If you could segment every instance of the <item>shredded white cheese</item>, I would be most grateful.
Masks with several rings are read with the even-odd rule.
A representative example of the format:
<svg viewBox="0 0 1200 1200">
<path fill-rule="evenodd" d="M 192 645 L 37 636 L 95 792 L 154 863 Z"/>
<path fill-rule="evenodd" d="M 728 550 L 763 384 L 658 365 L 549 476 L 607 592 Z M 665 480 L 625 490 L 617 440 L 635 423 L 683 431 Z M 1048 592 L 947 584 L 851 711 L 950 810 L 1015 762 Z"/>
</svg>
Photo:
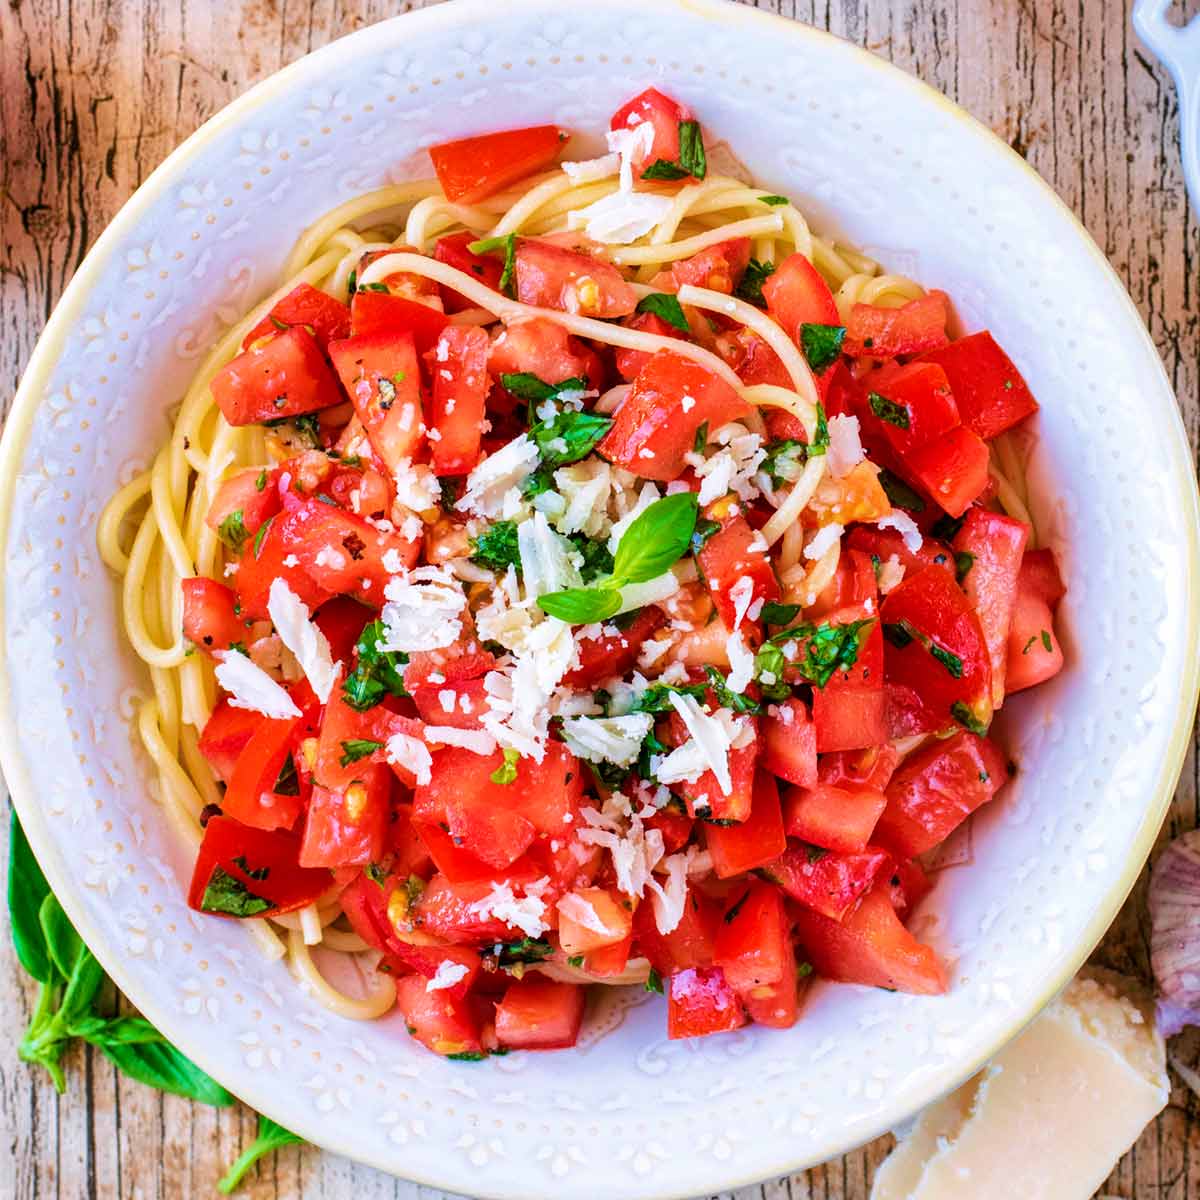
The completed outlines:
<svg viewBox="0 0 1200 1200">
<path fill-rule="evenodd" d="M 413 774 L 418 785 L 428 785 L 431 781 L 431 772 L 432 760 L 428 747 L 418 738 L 402 733 L 395 733 L 386 742 L 386 756 L 388 761 L 395 763 Z"/>
<path fill-rule="evenodd" d="M 309 609 L 291 589 L 283 578 L 276 578 L 271 584 L 268 601 L 268 613 L 284 646 L 294 655 L 318 699 L 323 703 L 327 702 L 341 665 L 333 661 L 328 640 L 318 627 L 311 621 Z"/>
<path fill-rule="evenodd" d="M 495 752 L 496 742 L 492 735 L 483 730 L 447 726 L 425 725 L 424 732 L 425 740 L 431 744 L 441 744 L 460 747 L 485 756 Z"/>
<path fill-rule="evenodd" d="M 426 984 L 426 992 L 433 992 L 449 988 L 455 985 L 469 973 L 469 969 L 465 964 L 446 959 L 439 964 L 433 976 L 429 978 Z"/>
<path fill-rule="evenodd" d="M 467 477 L 465 494 L 456 502 L 456 510 L 492 519 L 503 516 L 510 491 L 515 491 L 540 461 L 538 448 L 525 434 L 521 434 L 478 464 Z M 520 498 L 518 490 L 517 497 L 518 505 Z"/>
<path fill-rule="evenodd" d="M 524 896 L 517 897 L 511 883 L 492 883 L 489 895 L 469 905 L 468 911 L 473 915 L 485 918 L 492 917 L 518 929 L 528 937 L 537 937 L 549 927 L 545 921 L 546 905 L 542 898 L 543 893 L 549 884 L 549 877 L 543 878 L 524 887 Z"/>
<path fill-rule="evenodd" d="M 386 636 L 381 648 L 406 652 L 434 650 L 449 646 L 459 638 L 462 632 L 462 614 L 467 599 L 459 582 L 446 567 L 442 566 L 424 566 L 394 577 L 387 583 L 384 593 L 386 602 L 381 613 Z"/>
<path fill-rule="evenodd" d="M 583 928 L 601 935 L 607 935 L 609 930 L 590 902 L 582 896 L 574 892 L 565 894 L 555 905 L 559 913 Z"/>
<path fill-rule="evenodd" d="M 827 467 L 831 476 L 835 479 L 842 479 L 866 456 L 860 438 L 860 424 L 857 416 L 838 414 L 828 420 L 829 443 L 827 449 Z"/>
<path fill-rule="evenodd" d="M 256 711 L 270 718 L 283 719 L 300 716 L 301 712 L 285 689 L 245 655 L 236 651 L 219 651 L 214 656 L 218 660 L 215 672 L 217 682 L 227 694 L 232 707 Z"/>
<path fill-rule="evenodd" d="M 915 521 L 906 512 L 895 510 L 875 521 L 879 528 L 893 528 L 900 533 L 907 549 L 914 554 L 920 551 L 923 543 L 923 538 Z"/>
<path fill-rule="evenodd" d="M 840 540 L 845 528 L 839 523 L 831 523 L 820 528 L 805 548 L 804 553 L 805 558 L 812 560 L 818 560 L 833 547 Z"/>
<path fill-rule="evenodd" d="M 605 717 L 577 716 L 564 721 L 562 727 L 563 740 L 575 756 L 594 762 L 609 762 L 626 767 L 637 759 L 643 741 L 653 726 L 654 720 L 649 713 L 631 713 L 625 716 Z"/>
</svg>

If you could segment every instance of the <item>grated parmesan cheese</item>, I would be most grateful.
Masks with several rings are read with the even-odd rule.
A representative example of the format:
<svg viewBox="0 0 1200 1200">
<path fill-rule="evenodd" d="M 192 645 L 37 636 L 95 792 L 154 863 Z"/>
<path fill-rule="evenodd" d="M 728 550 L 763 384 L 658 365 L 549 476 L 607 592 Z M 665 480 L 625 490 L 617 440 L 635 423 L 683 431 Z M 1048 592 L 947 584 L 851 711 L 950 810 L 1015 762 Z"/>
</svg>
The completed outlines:
<svg viewBox="0 0 1200 1200">
<path fill-rule="evenodd" d="M 236 651 L 220 651 L 214 656 L 219 660 L 215 669 L 217 682 L 227 692 L 231 706 L 258 712 L 270 718 L 281 719 L 300 716 L 301 712 L 285 689 L 245 655 Z"/>
<path fill-rule="evenodd" d="M 465 493 L 456 503 L 456 510 L 491 519 L 502 516 L 510 505 L 509 492 L 516 492 L 517 510 L 520 504 L 519 486 L 535 468 L 539 460 L 539 450 L 526 434 L 521 434 L 479 463 L 467 476 Z"/>
<path fill-rule="evenodd" d="M 386 757 L 389 762 L 394 763 L 409 771 L 415 777 L 417 785 L 428 785 L 431 781 L 431 772 L 432 760 L 428 747 L 418 738 L 402 733 L 395 733 L 386 742 Z"/>
<path fill-rule="evenodd" d="M 459 583 L 445 565 L 421 567 L 392 578 L 385 587 L 385 602 L 381 614 L 386 638 L 381 644 L 381 649 L 408 652 L 440 649 L 450 645 L 461 636 L 463 626 L 461 615 L 466 604 L 466 597 Z"/>
<path fill-rule="evenodd" d="M 562 723 L 562 737 L 569 749 L 577 756 L 592 762 L 609 762 L 626 767 L 637 759 L 642 743 L 654 724 L 653 716 L 647 713 L 632 713 L 624 716 L 608 717 L 575 716 Z"/>
<path fill-rule="evenodd" d="M 914 554 L 919 552 L 924 541 L 916 522 L 906 512 L 895 510 L 875 521 L 879 528 L 893 528 L 900 533 L 908 550 Z"/>
<path fill-rule="evenodd" d="M 550 883 L 548 876 L 524 886 L 524 896 L 517 897 L 511 883 L 492 883 L 489 895 L 469 905 L 468 912 L 482 918 L 492 917 L 518 929 L 528 937 L 537 937 L 549 927 L 545 921 L 546 905 L 541 896 Z"/>
<path fill-rule="evenodd" d="M 277 578 L 272 581 L 268 599 L 268 613 L 284 646 L 293 654 L 317 697 L 323 703 L 327 702 L 341 665 L 333 661 L 329 644 L 325 635 L 310 619 L 309 609 L 291 589 L 283 578 Z"/>
<path fill-rule="evenodd" d="M 426 725 L 423 730 L 427 743 L 449 745 L 463 748 L 483 756 L 491 754 L 496 750 L 496 742 L 492 735 L 481 729 L 465 729 L 453 726 Z"/>
<path fill-rule="evenodd" d="M 426 984 L 426 991 L 430 993 L 452 987 L 461 980 L 469 973 L 469 969 L 465 964 L 456 962 L 450 959 L 445 959 L 439 965 L 433 976 L 429 978 Z"/>
<path fill-rule="evenodd" d="M 836 522 L 821 527 L 804 549 L 805 558 L 811 560 L 818 560 L 838 543 L 844 531 L 844 527 Z"/>
<path fill-rule="evenodd" d="M 865 456 L 860 436 L 860 424 L 857 416 L 838 414 L 828 419 L 829 443 L 827 449 L 826 461 L 830 475 L 835 479 L 840 479 L 847 475 Z"/>
</svg>

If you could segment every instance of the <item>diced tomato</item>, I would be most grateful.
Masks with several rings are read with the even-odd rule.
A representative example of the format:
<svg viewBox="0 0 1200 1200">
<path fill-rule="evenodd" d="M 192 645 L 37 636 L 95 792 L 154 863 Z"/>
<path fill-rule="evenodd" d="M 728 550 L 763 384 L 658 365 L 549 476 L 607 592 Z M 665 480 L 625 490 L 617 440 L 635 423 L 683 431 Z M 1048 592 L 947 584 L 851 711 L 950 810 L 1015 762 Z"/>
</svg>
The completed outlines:
<svg viewBox="0 0 1200 1200">
<path fill-rule="evenodd" d="M 963 590 L 978 616 L 990 656 L 993 706 L 999 709 L 1004 699 L 1009 637 L 1017 594 L 1018 579 L 1030 526 L 1013 518 L 973 506 L 968 512 L 953 542 L 953 549 L 965 568 L 965 574 L 960 570 Z"/>
<path fill-rule="evenodd" d="M 888 881 L 884 880 L 864 896 L 856 910 L 840 922 L 813 911 L 799 909 L 795 914 L 798 940 L 818 974 L 831 980 L 879 987 L 914 994 L 934 995 L 945 993 L 948 985 L 945 969 L 930 948 L 917 942 L 899 921 L 891 903 Z"/>
<path fill-rule="evenodd" d="M 862 852 L 842 853 L 806 846 L 795 846 L 788 849 L 777 859 L 763 868 L 763 874 L 804 906 L 836 920 L 842 920 L 880 875 L 889 869 L 892 856 L 885 850 L 870 845 Z"/>
<path fill-rule="evenodd" d="M 990 740 L 962 731 L 948 739 L 934 741 L 920 749 L 901 765 L 887 788 L 887 805 L 875 829 L 875 839 L 902 859 L 910 859 L 938 845 L 974 811 L 992 798 L 1007 780 L 1006 762 L 1002 753 Z"/>
<path fill-rule="evenodd" d="M 308 804 L 299 861 L 302 866 L 336 868 L 374 863 L 382 857 L 388 820 L 392 776 L 386 765 L 363 762 L 361 777 L 337 792 L 315 784 Z"/>
<path fill-rule="evenodd" d="M 606 978 L 622 974 L 626 970 L 632 947 L 633 937 L 631 933 L 620 942 L 593 951 L 584 956 L 584 968 L 588 974 L 601 978 Z"/>
<path fill-rule="evenodd" d="M 474 907 L 490 895 L 495 881 L 508 882 L 518 894 L 541 877 L 541 873 L 523 864 L 498 876 L 454 883 L 439 873 L 430 880 L 413 908 L 413 918 L 416 928 L 454 943 L 480 943 L 509 940 L 520 933 L 499 918 Z"/>
<path fill-rule="evenodd" d="M 489 370 L 497 378 L 502 374 L 530 373 L 546 383 L 555 384 L 574 378 L 587 378 L 591 387 L 599 387 L 601 380 L 590 373 L 589 366 L 594 360 L 585 347 L 556 322 L 538 317 L 516 323 L 502 331 L 493 342 L 489 362 Z"/>
<path fill-rule="evenodd" d="M 902 365 L 890 363 L 866 375 L 861 382 L 868 393 L 868 402 L 882 422 L 882 431 L 896 453 L 903 456 L 927 444 L 960 425 L 959 413 L 944 370 L 933 363 L 919 361 Z"/>
<path fill-rule="evenodd" d="M 485 862 L 463 847 L 446 829 L 444 823 L 436 823 L 425 820 L 414 820 L 413 825 L 414 831 L 423 844 L 437 871 L 454 885 L 492 879 L 497 875 L 497 868 Z"/>
<path fill-rule="evenodd" d="M 722 970 L 731 987 L 740 994 L 760 986 L 780 983 L 791 956 L 790 937 L 790 922 L 786 914 L 782 895 L 777 887 L 764 881 L 750 880 L 744 888 L 734 890 L 717 934 L 714 951 L 715 962 Z"/>
<path fill-rule="evenodd" d="M 900 919 L 904 920 L 927 894 L 933 890 L 933 884 L 915 859 L 910 861 L 898 860 L 893 863 L 893 872 L 889 882 L 892 903 Z"/>
<path fill-rule="evenodd" d="M 296 865 L 299 841 L 293 834 L 248 827 L 227 814 L 210 817 L 205 828 L 189 887 L 188 904 L 193 910 L 219 915 L 241 917 L 273 915 L 305 906 L 330 889 L 332 880 L 327 870 L 308 870 Z"/>
<path fill-rule="evenodd" d="M 466 231 L 439 238 L 434 247 L 434 258 L 466 273 L 492 289 L 498 291 L 503 269 L 503 261 L 495 255 L 478 255 L 470 251 L 469 247 L 476 239 L 472 233 Z M 440 290 L 446 312 L 453 313 L 475 307 L 475 303 L 452 289 L 441 286 Z"/>
<path fill-rule="evenodd" d="M 336 597 L 320 607 L 313 617 L 314 622 L 329 642 L 332 661 L 346 662 L 352 657 L 355 647 L 364 627 L 374 615 L 372 611 L 350 597 Z"/>
<path fill-rule="evenodd" d="M 537 307 L 557 309 L 587 317 L 608 319 L 630 315 L 637 305 L 637 296 L 616 267 L 600 259 L 535 238 L 520 238 L 517 243 L 515 265 L 516 293 L 518 301 Z"/>
<path fill-rule="evenodd" d="M 227 698 L 222 698 L 217 704 L 198 741 L 198 748 L 221 781 L 228 784 L 232 778 L 237 759 L 255 731 L 264 719 L 260 713 L 232 706 Z"/>
<path fill-rule="evenodd" d="M 948 302 L 944 293 L 935 290 L 898 308 L 883 308 L 868 304 L 855 304 L 846 323 L 847 331 L 842 351 L 850 357 L 894 358 L 899 355 L 914 354 L 944 346 L 948 340 L 944 328 L 948 319 Z"/>
<path fill-rule="evenodd" d="M 629 329 L 661 337 L 667 337 L 686 340 L 685 335 L 678 329 L 654 313 L 645 312 L 637 314 L 626 323 Z M 614 357 L 614 361 L 617 372 L 627 382 L 633 381 L 652 356 L 649 352 L 635 349 L 617 348 Z"/>
<path fill-rule="evenodd" d="M 961 516 L 969 505 L 983 494 L 989 483 L 989 454 L 986 444 L 967 428 L 961 425 L 909 454 L 904 462 L 926 490 L 947 513 L 954 517 Z"/>
<path fill-rule="evenodd" d="M 761 866 L 773 860 L 787 849 L 776 780 L 769 772 L 761 770 L 754 776 L 752 806 L 748 817 L 739 823 L 724 825 L 709 824 L 706 828 L 706 843 L 712 858 L 714 872 L 720 878 L 730 878 Z"/>
<path fill-rule="evenodd" d="M 779 585 L 762 539 L 739 511 L 720 517 L 718 513 L 727 512 L 731 506 L 718 500 L 705 515 L 720 520 L 721 528 L 706 540 L 697 557 L 698 565 L 722 621 L 728 630 L 733 630 L 737 622 L 739 605 L 743 619 L 750 610 L 760 611 L 763 603 L 777 601 L 780 596 Z"/>
<path fill-rule="evenodd" d="M 449 326 L 439 336 L 430 365 L 432 377 L 432 420 L 435 433 L 430 435 L 432 465 L 437 476 L 467 474 L 478 462 L 485 415 L 485 404 L 490 385 L 487 367 L 491 346 L 487 333 L 479 327 Z"/>
<path fill-rule="evenodd" d="M 387 847 L 392 856 L 392 868 L 402 880 L 414 875 L 423 879 L 428 878 L 433 872 L 431 858 L 426 847 L 413 826 L 411 803 L 397 803 L 394 792 L 389 826 L 387 830 Z"/>
<path fill-rule="evenodd" d="M 673 263 L 669 269 L 656 276 L 652 285 L 676 293 L 680 287 L 687 284 L 732 295 L 745 272 L 751 256 L 751 240 L 747 237 L 726 240 L 709 247 L 688 258 Z"/>
<path fill-rule="evenodd" d="M 889 742 L 880 745 L 859 750 L 824 755 L 820 758 L 818 766 L 818 779 L 821 784 L 850 789 L 884 791 L 900 759 L 899 751 Z"/>
<path fill-rule="evenodd" d="M 431 725 L 470 729 L 480 728 L 480 718 L 488 707 L 486 687 L 482 678 L 440 684 L 430 683 L 410 690 L 422 720 Z"/>
<path fill-rule="evenodd" d="M 697 429 L 706 421 L 712 429 L 746 415 L 751 408 L 725 381 L 697 363 L 674 352 L 663 349 L 653 356 L 639 374 L 614 414 L 614 423 L 597 447 L 598 453 L 642 478 L 668 482 L 678 476 L 685 466 L 685 455 L 693 449 Z"/>
<path fill-rule="evenodd" d="M 682 969 L 710 966 L 713 962 L 714 942 L 722 914 L 721 904 L 689 885 L 681 921 L 669 934 L 662 934 L 658 928 L 655 914 L 656 906 L 649 898 L 638 907 L 634 915 L 635 944 L 639 953 L 648 959 L 653 967 L 664 977 Z"/>
<path fill-rule="evenodd" d="M 339 903 L 352 929 L 372 947 L 389 954 L 399 943 L 387 914 L 387 905 L 392 892 L 399 886 L 402 876 L 397 872 L 379 883 L 364 873 L 359 874 L 343 891 L 339 897 Z"/>
<path fill-rule="evenodd" d="M 871 526 L 859 525 L 850 530 L 846 537 L 845 548 L 855 550 L 878 559 L 881 565 L 894 555 L 907 574 L 912 574 L 930 565 L 948 567 L 953 564 L 953 556 L 948 546 L 942 542 L 927 536 L 923 538 L 921 546 L 915 552 L 909 549 L 899 531 Z"/>
<path fill-rule="evenodd" d="M 330 341 L 347 336 L 349 330 L 350 314 L 347 306 L 335 298 L 307 283 L 301 283 L 277 302 L 263 319 L 247 333 L 242 343 L 242 350 L 246 349 L 261 339 L 271 337 L 291 326 L 307 327 L 323 349 Z"/>
<path fill-rule="evenodd" d="M 576 690 L 585 690 L 594 687 L 605 680 L 625 675 L 635 667 L 642 645 L 668 621 L 661 608 L 650 606 L 639 611 L 627 627 L 615 634 L 602 634 L 598 637 L 583 639 L 577 641 L 580 665 L 566 674 L 563 679 L 563 685 Z"/>
<path fill-rule="evenodd" d="M 303 802 L 299 792 L 288 794 L 276 791 L 280 776 L 295 746 L 295 739 L 303 724 L 303 717 L 279 719 L 263 718 L 239 756 L 222 802 L 222 809 L 229 816 L 246 825 L 265 830 L 291 829 L 302 812 Z"/>
<path fill-rule="evenodd" d="M 884 792 L 875 790 L 851 790 L 827 784 L 818 784 L 812 787 L 789 789 L 784 795 L 785 828 L 788 835 L 815 846 L 845 854 L 857 854 L 865 851 L 886 803 Z"/>
<path fill-rule="evenodd" d="M 672 790 L 685 801 L 689 815 L 693 817 L 701 815 L 711 821 L 743 822 L 751 814 L 756 765 L 760 739 L 756 737 L 744 746 L 730 749 L 727 758 L 731 786 L 729 792 L 725 793 L 712 770 L 707 770 L 693 782 L 681 782 L 673 785 Z M 678 713 L 671 713 L 670 726 L 675 745 L 682 744 L 689 736 Z M 745 718 L 757 726 L 758 718 L 749 716 Z"/>
<path fill-rule="evenodd" d="M 1009 357 L 988 332 L 983 331 L 959 339 L 923 355 L 921 361 L 935 363 L 944 370 L 955 397 L 963 424 L 984 440 L 990 440 L 1035 412 L 1038 406 L 1025 381 Z"/>
<path fill-rule="evenodd" d="M 267 619 L 270 586 L 276 578 L 281 578 L 311 611 L 329 599 L 333 593 L 309 575 L 292 556 L 291 538 L 285 543 L 283 529 L 286 518 L 280 515 L 265 525 L 254 538 L 246 542 L 235 578 L 236 589 L 244 620 Z"/>
<path fill-rule="evenodd" d="M 644 122 L 650 122 L 655 132 L 648 148 L 633 157 L 632 166 L 639 177 L 651 166 L 659 161 L 678 165 L 680 154 L 679 123 L 692 119 L 688 108 L 653 87 L 647 89 L 618 109 L 611 118 L 610 129 L 615 130 L 636 128 Z"/>
<path fill-rule="evenodd" d="M 644 819 L 645 830 L 656 829 L 663 835 L 664 854 L 669 855 L 683 848 L 689 842 L 695 824 L 693 819 L 684 812 L 678 810 L 670 805 L 666 805 Z"/>
<path fill-rule="evenodd" d="M 423 439 L 423 418 L 418 360 L 414 337 L 407 331 L 368 334 L 330 343 L 329 352 L 335 368 L 375 451 L 393 473 L 417 448 Z"/>
<path fill-rule="evenodd" d="M 920 700 L 921 712 L 915 732 L 935 731 L 947 728 L 955 721 L 988 724 L 992 711 L 990 657 L 979 619 L 948 568 L 931 566 L 905 578 L 884 600 L 879 613 L 889 636 L 884 653 L 887 684 L 909 689 Z"/>
<path fill-rule="evenodd" d="M 542 125 L 463 138 L 431 147 L 429 151 L 438 179 L 447 198 L 453 202 L 471 205 L 476 204 L 512 184 L 549 166 L 570 136 L 555 125 Z"/>
<path fill-rule="evenodd" d="M 428 1049 L 440 1055 L 478 1055 L 482 1053 L 481 1030 L 467 1000 L 451 995 L 448 990 L 427 991 L 427 978 L 419 973 L 396 980 L 396 1005 L 411 1035 Z"/>
<path fill-rule="evenodd" d="M 371 290 L 358 290 L 351 300 L 352 323 L 351 338 L 394 335 L 407 332 L 412 338 L 418 355 L 423 355 L 435 345 L 439 336 L 448 324 L 448 317 L 440 310 L 422 302 L 398 295 Z M 343 385 L 350 390 L 347 378 L 343 375 Z"/>
<path fill-rule="evenodd" d="M 433 651 L 419 651 L 411 654 L 404 675 L 406 687 L 411 692 L 429 683 L 446 684 L 481 678 L 494 668 L 496 660 L 493 654 L 483 648 L 475 637 L 464 631 L 464 635 L 449 646 Z"/>
<path fill-rule="evenodd" d="M 247 626 L 236 610 L 236 597 L 231 589 L 215 580 L 203 576 L 182 580 L 183 604 L 183 634 L 193 645 L 211 656 L 218 651 L 227 651 L 238 643 L 244 646 L 247 639 Z"/>
<path fill-rule="evenodd" d="M 210 385 L 214 399 L 229 425 L 240 426 L 279 418 L 294 417 L 343 403 L 344 397 L 316 339 L 304 327 L 294 326 L 267 341 L 241 353 L 216 372 Z"/>
<path fill-rule="evenodd" d="M 250 537 L 269 519 L 279 511 L 281 503 L 277 486 L 278 471 L 251 468 L 236 473 L 221 484 L 209 508 L 205 521 L 209 528 L 220 533 L 223 522 L 237 514 L 236 521 L 223 539 L 236 554 L 244 548 L 236 542 L 241 530 Z"/>
<path fill-rule="evenodd" d="M 668 985 L 668 1037 L 673 1040 L 735 1030 L 746 1024 L 746 1015 L 740 1000 L 728 982 L 719 966 L 707 968 L 691 968 L 680 971 L 671 976 Z"/>
<path fill-rule="evenodd" d="M 434 991 L 444 991 L 452 998 L 461 999 L 465 997 L 478 977 L 481 969 L 481 956 L 479 951 L 468 947 L 453 945 L 424 945 L 410 943 L 393 939 L 390 945 L 390 955 L 407 971 L 413 972 L 427 981 L 435 977 L 443 964 L 448 963 L 466 968 L 466 973 L 447 988 L 435 988 Z"/>
<path fill-rule="evenodd" d="M 821 754 L 839 751 L 860 749 L 878 744 L 887 739 L 886 698 L 884 687 L 884 648 L 880 622 L 873 621 L 861 634 L 858 656 L 851 671 L 836 671 L 823 688 L 813 688 L 813 714 L 817 751 Z M 833 624 L 844 624 L 846 619 L 862 619 L 857 608 L 836 611 L 827 618 Z"/>
<path fill-rule="evenodd" d="M 770 707 L 762 721 L 761 734 L 764 744 L 759 763 L 780 778 L 793 784 L 811 787 L 817 780 L 817 753 L 816 730 L 803 701 L 793 698 Z M 777 711 L 772 715 L 771 707 Z"/>
<path fill-rule="evenodd" d="M 784 259 L 762 285 L 762 292 L 769 313 L 795 343 L 800 344 L 800 327 L 804 324 L 820 324 L 837 326 L 841 323 L 831 290 L 823 278 L 806 256 L 797 251 Z"/>
<path fill-rule="evenodd" d="M 1048 551 L 1027 551 L 1021 564 L 1006 650 L 1006 691 L 1012 693 L 1036 685 L 1056 675 L 1063 666 L 1063 652 L 1055 632 L 1051 604 L 1044 598 L 1049 595 L 1061 596 L 1061 584 L 1052 557 L 1047 560 Z"/>
<path fill-rule="evenodd" d="M 1047 548 L 1026 550 L 1021 567 L 1021 589 L 1039 598 L 1053 611 L 1067 591 L 1053 552 Z"/>
<path fill-rule="evenodd" d="M 383 590 L 391 575 L 384 559 L 406 567 L 414 566 L 421 542 L 408 542 L 399 534 L 378 529 L 362 518 L 316 498 L 299 503 L 273 523 L 271 533 L 277 529 L 285 552 L 297 560 L 298 568 L 325 593 L 347 594 L 364 603 L 380 607 L 383 602 Z"/>
<path fill-rule="evenodd" d="M 738 993 L 750 1019 L 755 1023 L 774 1028 L 791 1028 L 798 1018 L 802 988 L 797 967 L 795 948 L 789 937 L 785 944 L 785 963 L 782 976 L 778 983 L 759 985 Z"/>
<path fill-rule="evenodd" d="M 588 887 L 573 890 L 560 899 L 558 909 L 558 934 L 561 951 L 570 956 L 584 954 L 624 941 L 631 936 L 633 915 L 630 907 L 613 891 L 599 887 Z"/>
<path fill-rule="evenodd" d="M 515 1049 L 554 1049 L 571 1047 L 576 1043 L 582 1022 L 585 1003 L 585 991 L 581 986 L 555 981 L 536 973 L 530 973 L 510 983 L 496 1010 L 496 1035 L 501 1045 Z"/>
<path fill-rule="evenodd" d="M 745 385 L 766 384 L 790 389 L 794 386 L 791 376 L 773 348 L 757 334 L 742 326 L 718 335 L 716 345 L 717 350 Z M 773 440 L 783 439 L 807 441 L 806 431 L 799 419 L 781 409 L 771 408 L 763 411 L 769 437 Z"/>
</svg>

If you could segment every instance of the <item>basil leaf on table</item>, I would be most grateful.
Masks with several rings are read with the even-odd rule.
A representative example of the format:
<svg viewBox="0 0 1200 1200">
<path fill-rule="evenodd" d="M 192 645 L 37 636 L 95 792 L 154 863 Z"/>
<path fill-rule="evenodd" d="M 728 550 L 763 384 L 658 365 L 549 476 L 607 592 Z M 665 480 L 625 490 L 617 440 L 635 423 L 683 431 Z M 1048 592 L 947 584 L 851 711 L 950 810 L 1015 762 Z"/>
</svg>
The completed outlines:
<svg viewBox="0 0 1200 1200">
<path fill-rule="evenodd" d="M 120 1070 L 131 1077 L 154 1088 L 216 1107 L 228 1107 L 234 1103 L 234 1097 L 171 1044 L 161 1039 L 156 1042 L 133 1042 L 101 1037 L 94 1042 Z"/>
<path fill-rule="evenodd" d="M 227 1196 L 238 1187 L 249 1170 L 259 1159 L 276 1150 L 291 1144 L 302 1143 L 303 1139 L 260 1113 L 258 1120 L 258 1134 L 255 1140 L 236 1160 L 218 1183 L 218 1190 Z"/>
<path fill-rule="evenodd" d="M 27 973 L 41 983 L 49 982 L 53 967 L 40 921 L 40 908 L 50 889 L 30 848 L 13 808 L 10 823 L 10 853 L 7 895 L 13 943 L 19 961 Z"/>
</svg>

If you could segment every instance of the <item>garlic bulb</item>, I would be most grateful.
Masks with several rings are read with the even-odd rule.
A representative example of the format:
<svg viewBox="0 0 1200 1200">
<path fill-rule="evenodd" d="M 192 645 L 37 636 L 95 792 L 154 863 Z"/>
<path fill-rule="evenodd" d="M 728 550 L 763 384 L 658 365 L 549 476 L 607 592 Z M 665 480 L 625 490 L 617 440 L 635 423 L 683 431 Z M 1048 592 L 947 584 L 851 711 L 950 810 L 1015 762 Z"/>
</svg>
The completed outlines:
<svg viewBox="0 0 1200 1200">
<path fill-rule="evenodd" d="M 1200 1025 L 1200 830 L 1192 830 L 1173 841 L 1159 858 L 1152 871 L 1149 893 L 1149 906 L 1152 926 L 1151 945 L 1151 962 L 1159 993 L 1157 1020 L 1163 1036 L 1172 1036 L 1188 1025 Z"/>
</svg>

